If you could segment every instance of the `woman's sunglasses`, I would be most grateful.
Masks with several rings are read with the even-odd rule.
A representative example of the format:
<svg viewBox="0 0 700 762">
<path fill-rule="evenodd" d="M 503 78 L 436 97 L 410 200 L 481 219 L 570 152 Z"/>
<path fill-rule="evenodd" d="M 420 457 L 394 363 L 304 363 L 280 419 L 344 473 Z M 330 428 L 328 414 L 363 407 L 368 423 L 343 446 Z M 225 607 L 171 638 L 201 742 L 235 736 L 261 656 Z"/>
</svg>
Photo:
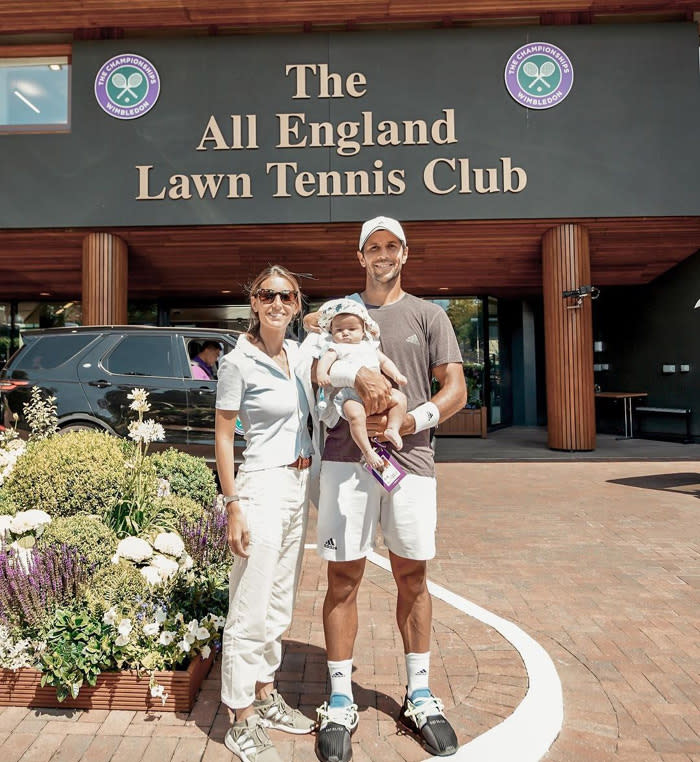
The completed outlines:
<svg viewBox="0 0 700 762">
<path fill-rule="evenodd" d="M 253 294 L 253 296 L 259 299 L 264 304 L 272 304 L 277 296 L 279 296 L 282 303 L 285 304 L 291 304 L 296 302 L 298 297 L 298 292 L 288 290 L 276 291 L 269 289 L 258 289 Z"/>
</svg>

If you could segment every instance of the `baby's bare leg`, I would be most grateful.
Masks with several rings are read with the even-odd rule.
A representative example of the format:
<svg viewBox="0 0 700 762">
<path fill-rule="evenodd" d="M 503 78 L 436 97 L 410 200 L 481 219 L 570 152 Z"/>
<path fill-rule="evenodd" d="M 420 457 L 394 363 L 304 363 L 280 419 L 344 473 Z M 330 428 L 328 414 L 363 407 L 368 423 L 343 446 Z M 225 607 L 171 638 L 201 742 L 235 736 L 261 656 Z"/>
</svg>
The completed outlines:
<svg viewBox="0 0 700 762">
<path fill-rule="evenodd" d="M 382 458 L 376 453 L 372 447 L 367 433 L 366 422 L 366 412 L 362 403 L 356 400 L 350 399 L 343 402 L 343 414 L 349 424 L 351 435 L 354 441 L 360 449 L 365 459 L 369 465 L 376 469 L 381 470 L 384 464 Z"/>
<path fill-rule="evenodd" d="M 387 426 L 385 430 L 384 435 L 389 442 L 394 446 L 396 450 L 401 450 L 403 445 L 403 441 L 400 435 L 400 428 L 403 422 L 407 409 L 407 398 L 400 390 L 393 389 L 391 395 L 391 405 L 387 411 Z"/>
</svg>

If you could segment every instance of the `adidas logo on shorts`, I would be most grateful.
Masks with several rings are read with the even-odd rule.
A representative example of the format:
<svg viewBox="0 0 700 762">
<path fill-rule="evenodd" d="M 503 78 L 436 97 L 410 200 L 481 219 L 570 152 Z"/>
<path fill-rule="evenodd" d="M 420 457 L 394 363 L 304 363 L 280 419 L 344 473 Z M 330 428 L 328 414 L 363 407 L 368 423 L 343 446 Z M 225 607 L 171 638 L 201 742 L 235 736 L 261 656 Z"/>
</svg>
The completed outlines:
<svg viewBox="0 0 700 762">
<path fill-rule="evenodd" d="M 327 540 L 326 541 L 323 546 L 326 549 L 333 550 L 337 550 L 337 546 L 334 539 L 332 537 Z"/>
</svg>

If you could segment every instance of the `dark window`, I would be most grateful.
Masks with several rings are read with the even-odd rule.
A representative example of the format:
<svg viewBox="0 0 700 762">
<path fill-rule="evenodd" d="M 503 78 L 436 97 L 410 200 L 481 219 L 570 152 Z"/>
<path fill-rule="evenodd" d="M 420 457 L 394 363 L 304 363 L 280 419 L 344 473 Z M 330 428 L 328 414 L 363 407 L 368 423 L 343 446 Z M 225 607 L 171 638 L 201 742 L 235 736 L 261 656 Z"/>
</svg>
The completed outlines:
<svg viewBox="0 0 700 762">
<path fill-rule="evenodd" d="M 110 373 L 140 376 L 171 377 L 180 377 L 181 373 L 175 366 L 170 336 L 127 336 L 118 345 L 105 359 L 103 364 Z"/>
<path fill-rule="evenodd" d="M 61 365 L 77 354 L 95 338 L 94 334 L 82 334 L 65 334 L 39 337 L 37 340 L 26 346 L 25 351 L 20 352 L 11 370 L 23 370 L 27 371 L 52 369 Z"/>
</svg>

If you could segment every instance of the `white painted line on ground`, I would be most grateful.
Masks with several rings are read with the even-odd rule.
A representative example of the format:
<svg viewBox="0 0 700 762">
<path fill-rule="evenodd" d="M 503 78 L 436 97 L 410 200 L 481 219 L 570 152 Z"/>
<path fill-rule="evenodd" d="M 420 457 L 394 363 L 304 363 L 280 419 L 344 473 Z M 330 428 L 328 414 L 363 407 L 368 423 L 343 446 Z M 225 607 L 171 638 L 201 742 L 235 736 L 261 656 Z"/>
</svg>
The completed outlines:
<svg viewBox="0 0 700 762">
<path fill-rule="evenodd" d="M 501 634 L 520 654 L 527 672 L 529 685 L 525 696 L 512 714 L 500 723 L 461 747 L 452 758 L 456 762 L 538 762 L 546 753 L 560 732 L 563 721 L 563 697 L 561 683 L 555 667 L 545 649 L 519 627 L 437 584 L 429 581 L 428 586 L 431 594 L 471 617 L 491 627 Z M 391 572 L 389 560 L 374 552 L 369 552 L 368 560 L 387 571 Z M 304 545 L 307 550 L 317 549 L 316 543 Z"/>
<path fill-rule="evenodd" d="M 461 762 L 539 762 L 560 732 L 563 720 L 563 699 L 561 683 L 554 664 L 544 648 L 526 633 L 514 624 L 461 597 L 442 587 L 429 581 L 428 586 L 431 594 L 452 606 L 498 631 L 519 653 L 527 670 L 529 685 L 526 695 L 511 715 L 500 723 L 461 747 L 451 759 Z M 367 560 L 390 572 L 389 560 L 371 551 Z"/>
</svg>

